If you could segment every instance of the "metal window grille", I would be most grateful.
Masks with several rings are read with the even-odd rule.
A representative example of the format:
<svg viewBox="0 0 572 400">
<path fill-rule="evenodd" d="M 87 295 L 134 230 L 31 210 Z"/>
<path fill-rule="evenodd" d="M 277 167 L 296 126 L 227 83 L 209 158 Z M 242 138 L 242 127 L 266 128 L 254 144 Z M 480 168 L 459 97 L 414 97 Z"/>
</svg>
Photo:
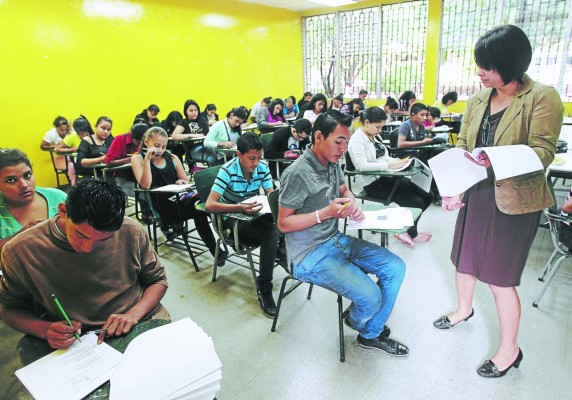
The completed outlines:
<svg viewBox="0 0 572 400">
<path fill-rule="evenodd" d="M 438 98 L 449 91 L 456 90 L 461 98 L 467 98 L 482 88 L 476 76 L 477 67 L 474 62 L 473 55 L 474 46 L 479 37 L 494 26 L 501 24 L 512 24 L 518 26 L 526 32 L 533 49 L 533 57 L 528 73 L 532 78 L 546 84 L 552 85 L 558 89 L 564 101 L 572 101 L 572 65 L 568 62 L 572 54 L 571 36 L 572 24 L 572 0 L 512 0 L 469 2 L 458 0 L 444 0 L 442 11 Z"/>
<path fill-rule="evenodd" d="M 425 61 L 424 53 L 427 19 L 427 0 L 419 0 L 404 3 L 372 7 L 304 18 L 303 23 L 304 70 L 305 90 L 313 92 L 322 92 L 331 97 L 341 93 L 347 98 L 356 97 L 361 89 L 367 90 L 371 99 L 389 95 L 398 96 L 405 90 L 412 90 L 418 93 L 422 92 Z"/>
</svg>

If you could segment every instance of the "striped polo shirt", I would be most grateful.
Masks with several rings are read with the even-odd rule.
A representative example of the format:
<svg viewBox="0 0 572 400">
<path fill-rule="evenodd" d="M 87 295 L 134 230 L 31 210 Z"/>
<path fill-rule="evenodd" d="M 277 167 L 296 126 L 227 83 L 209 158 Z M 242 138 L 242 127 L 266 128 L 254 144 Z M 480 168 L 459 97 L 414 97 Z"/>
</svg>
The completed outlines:
<svg viewBox="0 0 572 400">
<path fill-rule="evenodd" d="M 273 184 L 269 169 L 267 165 L 264 161 L 260 162 L 254 171 L 250 180 L 247 180 L 244 176 L 240 164 L 240 160 L 238 157 L 229 161 L 222 166 L 215 180 L 212 190 L 221 195 L 220 202 L 230 204 L 237 204 L 244 200 L 259 194 L 261 186 L 263 190 L 273 189 Z"/>
</svg>

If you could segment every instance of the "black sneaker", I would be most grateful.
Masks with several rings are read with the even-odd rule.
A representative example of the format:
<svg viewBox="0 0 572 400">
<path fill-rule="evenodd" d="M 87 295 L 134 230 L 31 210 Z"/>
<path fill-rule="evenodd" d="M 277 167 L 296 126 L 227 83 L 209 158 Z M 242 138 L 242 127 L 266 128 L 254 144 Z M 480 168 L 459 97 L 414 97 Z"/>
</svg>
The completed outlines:
<svg viewBox="0 0 572 400">
<path fill-rule="evenodd" d="M 391 332 L 390 328 L 386 325 L 384 325 L 384 327 L 381 333 L 378 338 L 381 340 L 381 338 L 385 338 L 389 337 Z M 344 318 L 344 321 L 345 325 L 352 329 L 357 331 L 349 322 L 348 316 L 347 314 Z"/>
<path fill-rule="evenodd" d="M 258 300 L 260 304 L 263 313 L 266 317 L 270 318 L 274 318 L 276 311 L 276 305 L 272 295 L 272 286 L 263 289 L 259 288 L 257 290 Z"/>
<path fill-rule="evenodd" d="M 392 339 L 384 337 L 384 338 L 365 339 L 358 335 L 357 340 L 359 346 L 363 348 L 380 350 L 392 356 L 401 357 L 405 356 L 409 354 L 409 349 L 404 345 Z"/>
<path fill-rule="evenodd" d="M 219 267 L 221 267 L 225 265 L 225 262 L 228 257 L 229 253 L 227 251 L 223 250 L 221 250 L 220 252 L 219 250 L 219 255 L 217 265 Z"/>
</svg>

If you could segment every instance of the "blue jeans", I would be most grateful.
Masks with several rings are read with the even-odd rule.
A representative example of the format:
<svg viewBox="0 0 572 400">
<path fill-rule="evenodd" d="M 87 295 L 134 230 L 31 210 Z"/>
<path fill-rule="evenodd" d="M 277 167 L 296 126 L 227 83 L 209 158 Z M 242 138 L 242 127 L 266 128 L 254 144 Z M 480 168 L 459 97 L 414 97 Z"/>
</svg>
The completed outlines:
<svg viewBox="0 0 572 400">
<path fill-rule="evenodd" d="M 293 264 L 293 275 L 296 279 L 323 287 L 343 296 L 352 301 L 348 316 L 350 325 L 359 331 L 361 338 L 372 339 L 379 336 L 393 308 L 405 274 L 405 264 L 400 258 L 385 248 L 369 242 L 342 234 L 338 232 L 324 243 L 311 251 L 297 264 Z M 376 283 L 367 274 L 372 273 L 378 278 Z"/>
</svg>

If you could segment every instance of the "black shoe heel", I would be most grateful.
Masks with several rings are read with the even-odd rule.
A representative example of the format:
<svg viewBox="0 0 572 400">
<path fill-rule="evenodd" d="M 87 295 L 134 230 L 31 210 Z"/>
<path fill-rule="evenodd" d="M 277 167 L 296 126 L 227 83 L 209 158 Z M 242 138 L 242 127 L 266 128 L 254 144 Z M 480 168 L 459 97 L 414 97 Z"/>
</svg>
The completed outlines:
<svg viewBox="0 0 572 400">
<path fill-rule="evenodd" d="M 511 365 L 508 366 L 505 370 L 501 371 L 498 370 L 498 366 L 490 360 L 485 361 L 477 370 L 477 373 L 481 376 L 487 378 L 496 378 L 504 376 L 512 367 L 519 368 L 520 364 L 523 359 L 523 354 L 521 349 L 519 347 L 519 352 L 516 358 Z"/>
</svg>

